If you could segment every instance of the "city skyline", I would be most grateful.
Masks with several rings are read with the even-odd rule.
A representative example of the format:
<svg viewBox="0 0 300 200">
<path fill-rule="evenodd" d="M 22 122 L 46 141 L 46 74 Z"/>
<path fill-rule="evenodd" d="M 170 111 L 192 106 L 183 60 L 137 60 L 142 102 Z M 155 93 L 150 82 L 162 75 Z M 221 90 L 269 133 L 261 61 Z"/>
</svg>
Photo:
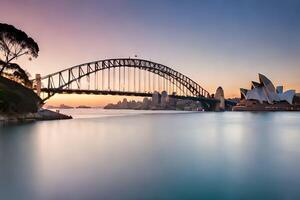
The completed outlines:
<svg viewBox="0 0 300 200">
<path fill-rule="evenodd" d="M 149 3 L 145 1 L 88 1 L 84 3 L 77 1 L 55 1 L 47 2 L 28 0 L 30 1 L 3 1 L 0 11 L 2 22 L 10 24 L 25 31 L 37 41 L 41 50 L 38 58 L 34 59 L 30 62 L 22 58 L 17 61 L 33 75 L 38 72 L 44 75 L 75 65 L 100 59 L 120 57 L 132 57 L 137 54 L 139 58 L 149 59 L 171 67 L 190 77 L 210 92 L 214 93 L 218 86 L 223 86 L 226 97 L 239 97 L 239 88 L 249 86 L 248 81 L 259 72 L 265 74 L 273 80 L 275 85 L 282 85 L 287 89 L 295 88 L 299 93 L 300 87 L 300 81 L 298 77 L 300 73 L 299 61 L 300 45 L 299 35 L 300 3 L 293 1 L 242 1 L 214 1 L 186 2 L 160 1 Z M 57 104 L 61 103 L 99 105 L 104 105 L 109 102 L 114 102 L 124 97 L 100 96 L 68 96 L 58 95 L 48 103 Z"/>
</svg>

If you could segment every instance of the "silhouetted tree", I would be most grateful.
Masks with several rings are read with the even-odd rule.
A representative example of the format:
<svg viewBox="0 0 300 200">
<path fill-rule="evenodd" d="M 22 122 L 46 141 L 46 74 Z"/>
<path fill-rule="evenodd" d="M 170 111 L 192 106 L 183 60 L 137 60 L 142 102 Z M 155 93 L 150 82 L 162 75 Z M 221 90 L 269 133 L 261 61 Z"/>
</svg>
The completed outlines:
<svg viewBox="0 0 300 200">
<path fill-rule="evenodd" d="M 4 71 L 3 72 L 4 74 L 8 74 L 11 75 L 19 81 L 17 82 L 19 82 L 26 86 L 31 86 L 31 81 L 29 80 L 30 74 L 21 68 L 18 64 L 14 63 L 8 63 Z M 4 66 L 6 63 L 0 60 L 0 67 Z"/>
<path fill-rule="evenodd" d="M 0 58 L 4 63 L 4 64 L 0 70 L 0 75 L 1 75 L 4 69 L 9 66 L 10 62 L 15 59 L 19 57 L 24 55 L 28 55 L 33 57 L 37 57 L 38 56 L 39 48 L 37 43 L 23 31 L 15 28 L 14 26 L 8 24 L 0 23 L 0 50 L 1 56 L 4 58 Z"/>
</svg>

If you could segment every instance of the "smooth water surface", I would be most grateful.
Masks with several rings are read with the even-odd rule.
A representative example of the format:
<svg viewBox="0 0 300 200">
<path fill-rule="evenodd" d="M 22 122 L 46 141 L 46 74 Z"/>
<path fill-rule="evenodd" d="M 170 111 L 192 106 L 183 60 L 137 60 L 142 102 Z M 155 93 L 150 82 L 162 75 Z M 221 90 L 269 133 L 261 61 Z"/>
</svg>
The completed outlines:
<svg viewBox="0 0 300 200">
<path fill-rule="evenodd" d="M 46 199 L 52 200 L 83 199 L 87 200 L 92 199 L 300 199 L 300 113 L 283 112 L 273 113 L 226 112 L 220 113 L 143 111 L 91 110 L 81 110 L 65 111 L 74 115 L 78 119 L 61 121 L 47 121 L 0 128 L 0 199 Z"/>
</svg>

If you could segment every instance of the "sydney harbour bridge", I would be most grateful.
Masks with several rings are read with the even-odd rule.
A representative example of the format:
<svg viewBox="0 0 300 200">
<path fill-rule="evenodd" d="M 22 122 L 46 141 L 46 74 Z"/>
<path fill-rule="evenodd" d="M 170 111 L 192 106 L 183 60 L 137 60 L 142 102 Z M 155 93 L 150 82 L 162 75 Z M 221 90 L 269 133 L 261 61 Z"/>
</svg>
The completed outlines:
<svg viewBox="0 0 300 200">
<path fill-rule="evenodd" d="M 38 76 L 33 81 L 36 92 L 40 95 L 44 102 L 56 94 L 82 94 L 105 95 L 135 96 L 146 97 L 151 97 L 154 92 L 159 92 L 166 91 L 169 95 L 171 97 L 179 99 L 187 99 L 201 102 L 206 109 L 212 109 L 219 101 L 211 96 L 208 91 L 203 88 L 197 83 L 183 74 L 171 68 L 161 64 L 146 60 L 129 58 L 120 58 L 116 59 L 108 59 L 95 61 L 74 66 L 42 77 Z"/>
</svg>

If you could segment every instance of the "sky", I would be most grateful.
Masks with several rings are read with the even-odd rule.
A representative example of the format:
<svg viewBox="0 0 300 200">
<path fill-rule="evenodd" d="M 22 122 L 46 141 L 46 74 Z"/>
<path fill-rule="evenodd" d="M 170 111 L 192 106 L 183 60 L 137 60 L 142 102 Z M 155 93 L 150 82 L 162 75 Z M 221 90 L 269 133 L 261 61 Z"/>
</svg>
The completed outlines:
<svg viewBox="0 0 300 200">
<path fill-rule="evenodd" d="M 88 0 L 84 1 L 74 0 L 0 0 L 0 23 L 8 23 L 24 31 L 38 43 L 40 48 L 39 56 L 31 61 L 24 57 L 16 61 L 33 75 L 37 73 L 44 75 L 86 62 L 108 58 L 132 57 L 136 54 L 139 58 L 148 59 L 168 66 L 190 77 L 211 93 L 214 93 L 218 86 L 222 86 L 226 97 L 239 97 L 239 88 L 250 88 L 250 81 L 258 79 L 257 74 L 262 73 L 271 79 L 275 85 L 283 85 L 285 89 L 295 89 L 300 93 L 300 0 L 204 0 L 192 1 L 162 0 L 113 0 L 103 1 Z M 101 96 L 57 95 L 49 100 L 48 104 L 58 104 L 63 103 L 73 105 L 87 104 L 95 106 L 117 101 L 121 97 Z"/>
</svg>

